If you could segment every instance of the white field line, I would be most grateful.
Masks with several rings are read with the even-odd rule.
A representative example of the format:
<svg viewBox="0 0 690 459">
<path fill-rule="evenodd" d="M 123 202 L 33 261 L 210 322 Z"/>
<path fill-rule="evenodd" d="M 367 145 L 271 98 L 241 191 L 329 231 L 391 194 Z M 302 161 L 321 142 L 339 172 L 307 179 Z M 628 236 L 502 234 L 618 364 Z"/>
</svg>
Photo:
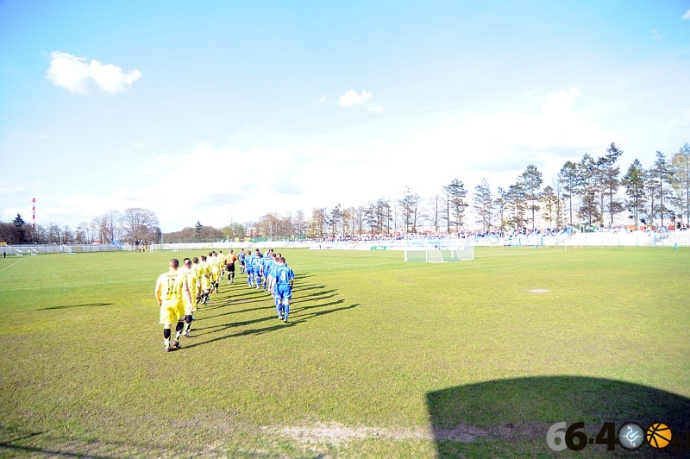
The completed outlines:
<svg viewBox="0 0 690 459">
<path fill-rule="evenodd" d="M 1 272 L 18 263 L 21 261 L 25 260 L 23 259 L 21 260 L 19 260 L 11 264 L 0 270 L 0 272 Z"/>
<path fill-rule="evenodd" d="M 72 284 L 65 285 L 51 286 L 50 288 L 51 290 L 62 289 L 71 289 L 75 288 L 88 286 L 109 285 L 127 284 L 148 283 L 152 282 L 145 280 L 141 280 L 139 281 L 118 281 L 96 282 Z M 46 289 L 45 285 L 38 285 L 34 286 L 30 286 L 9 288 L 4 288 L 0 287 L 0 291 L 26 290 L 41 289 Z"/>
<path fill-rule="evenodd" d="M 395 262 L 389 262 L 370 264 L 351 264 L 345 263 L 329 262 L 325 262 L 325 264 L 334 265 L 349 266 L 360 267 L 375 266 L 391 264 L 398 264 Z"/>
</svg>

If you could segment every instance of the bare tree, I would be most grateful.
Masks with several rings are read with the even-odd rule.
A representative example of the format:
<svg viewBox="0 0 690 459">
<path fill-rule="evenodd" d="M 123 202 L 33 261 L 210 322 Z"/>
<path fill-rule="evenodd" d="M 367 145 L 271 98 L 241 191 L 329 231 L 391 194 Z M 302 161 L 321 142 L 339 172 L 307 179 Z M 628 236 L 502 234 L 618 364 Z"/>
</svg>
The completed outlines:
<svg viewBox="0 0 690 459">
<path fill-rule="evenodd" d="M 672 186 L 676 194 L 679 210 L 677 215 L 682 221 L 685 216 L 685 224 L 690 223 L 690 145 L 686 142 L 683 147 L 671 158 L 671 166 L 674 173 L 674 179 Z"/>
<path fill-rule="evenodd" d="M 419 208 L 421 199 L 419 195 L 411 191 L 408 186 L 405 190 L 403 197 L 398 202 L 401 212 L 401 216 L 404 223 L 406 233 L 417 233 L 417 222 L 420 212 Z"/>
<path fill-rule="evenodd" d="M 440 195 L 436 194 L 430 198 L 428 202 L 430 222 L 434 228 L 434 232 L 438 233 L 442 219 L 442 207 L 443 201 Z"/>
<path fill-rule="evenodd" d="M 98 228 L 98 232 L 101 243 L 109 243 L 115 240 L 119 237 L 120 229 L 120 223 L 122 216 L 119 211 L 111 210 L 93 220 Z"/>
<path fill-rule="evenodd" d="M 155 234 L 151 230 L 159 226 L 159 222 L 154 212 L 146 209 L 138 208 L 129 208 L 124 211 L 121 221 L 126 240 L 133 244 L 137 244 L 141 243 L 146 244 L 153 242 Z"/>
<path fill-rule="evenodd" d="M 312 216 L 309 227 L 309 233 L 311 237 L 322 237 L 324 232 L 324 228 L 327 220 L 326 208 L 314 208 L 312 211 Z"/>
<path fill-rule="evenodd" d="M 294 223 L 295 231 L 298 238 L 300 238 L 305 234 L 306 221 L 304 213 L 302 210 L 297 210 L 295 214 Z"/>
</svg>

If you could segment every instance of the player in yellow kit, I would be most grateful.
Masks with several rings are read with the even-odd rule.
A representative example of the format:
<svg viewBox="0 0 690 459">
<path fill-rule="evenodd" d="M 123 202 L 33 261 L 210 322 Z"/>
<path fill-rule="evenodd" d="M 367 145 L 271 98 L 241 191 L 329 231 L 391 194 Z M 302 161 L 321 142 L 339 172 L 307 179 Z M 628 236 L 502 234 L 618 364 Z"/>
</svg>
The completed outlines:
<svg viewBox="0 0 690 459">
<path fill-rule="evenodd" d="M 220 272 L 217 255 L 215 251 L 209 252 L 208 262 L 211 268 L 211 290 L 218 294 L 218 288 Z"/>
<path fill-rule="evenodd" d="M 186 328 L 183 333 L 183 336 L 190 337 L 191 324 L 194 319 L 192 314 L 196 309 L 196 299 L 200 290 L 200 285 L 198 275 L 198 265 L 194 265 L 191 259 L 185 258 L 183 262 L 185 266 L 179 270 L 186 276 L 187 282 L 190 289 L 190 301 L 185 304 L 184 322 L 186 323 Z"/>
<path fill-rule="evenodd" d="M 164 327 L 164 343 L 166 352 L 169 352 L 176 348 L 180 349 L 179 335 L 184 325 L 182 319 L 185 309 L 185 302 L 191 302 L 191 297 L 187 277 L 178 271 L 179 265 L 179 260 L 172 258 L 169 262 L 169 271 L 160 275 L 157 280 L 154 293 L 160 308 L 160 322 Z M 173 323 L 177 323 L 177 330 L 178 334 L 172 345 L 170 344 L 171 328 Z"/>
<path fill-rule="evenodd" d="M 220 270 L 219 281 L 223 279 L 225 272 L 225 257 L 222 250 L 219 250 L 216 256 L 217 256 L 217 262 Z"/>
<path fill-rule="evenodd" d="M 201 296 L 200 294 L 201 301 L 205 306 L 211 289 L 211 268 L 207 261 L 207 257 L 202 255 L 201 260 L 199 264 L 199 269 L 201 276 Z"/>
</svg>

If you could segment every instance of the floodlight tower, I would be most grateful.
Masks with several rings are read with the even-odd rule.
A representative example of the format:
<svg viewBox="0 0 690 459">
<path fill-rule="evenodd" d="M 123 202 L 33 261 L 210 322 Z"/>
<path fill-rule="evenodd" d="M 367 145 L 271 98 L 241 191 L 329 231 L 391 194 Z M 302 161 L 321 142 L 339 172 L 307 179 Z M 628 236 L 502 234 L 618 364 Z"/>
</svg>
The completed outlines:
<svg viewBox="0 0 690 459">
<path fill-rule="evenodd" d="M 36 227 L 36 199 L 35 196 L 32 200 L 33 205 L 32 208 L 32 227 L 34 231 Z"/>
</svg>

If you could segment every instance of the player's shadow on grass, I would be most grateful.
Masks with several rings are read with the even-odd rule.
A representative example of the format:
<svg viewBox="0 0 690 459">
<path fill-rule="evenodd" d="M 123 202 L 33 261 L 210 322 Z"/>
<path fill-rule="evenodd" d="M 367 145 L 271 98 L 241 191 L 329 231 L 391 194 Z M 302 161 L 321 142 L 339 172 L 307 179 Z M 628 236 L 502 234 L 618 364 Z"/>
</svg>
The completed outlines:
<svg viewBox="0 0 690 459">
<path fill-rule="evenodd" d="M 196 337 L 218 332 L 237 327 L 240 327 L 257 323 L 276 320 L 272 314 L 270 317 L 263 317 L 255 319 L 243 321 L 221 324 L 213 325 L 209 325 L 202 327 L 193 327 L 194 335 L 192 335 Z"/>
<path fill-rule="evenodd" d="M 114 303 L 84 303 L 86 304 L 64 305 L 52 306 L 44 308 L 38 309 L 39 311 L 54 310 L 59 310 L 72 308 L 83 307 L 96 307 L 109 306 Z"/>
<path fill-rule="evenodd" d="M 274 310 L 276 307 L 269 305 L 255 308 L 251 308 L 239 310 L 233 310 L 219 314 L 211 316 L 205 316 L 194 320 L 196 321 L 208 320 L 228 315 L 233 314 L 256 311 L 269 309 Z M 209 310 L 205 309 L 204 311 Z"/>
<path fill-rule="evenodd" d="M 360 306 L 359 304 L 352 304 L 352 305 L 339 308 L 335 308 L 322 311 L 312 312 L 305 314 L 296 314 L 300 321 L 306 321 L 310 319 L 329 314 L 337 312 L 341 312 L 347 310 Z M 298 311 L 301 312 L 306 309 L 310 309 L 318 307 L 324 307 L 333 304 L 340 304 L 344 301 L 342 299 L 335 302 L 324 305 L 318 305 L 307 308 L 302 308 Z"/>
<path fill-rule="evenodd" d="M 213 299 L 213 295 L 206 306 L 199 307 L 199 315 L 206 311 L 212 311 L 217 309 L 242 305 L 248 305 L 254 303 L 272 303 L 272 296 L 261 289 L 249 288 L 245 289 L 236 290 L 226 297 Z M 321 289 L 326 288 L 324 285 L 305 284 L 307 287 L 296 287 L 296 296 L 292 303 L 323 300 L 337 296 L 337 289 L 324 290 L 310 293 L 306 295 L 299 295 L 305 290 L 309 290 L 317 288 Z M 200 317 L 196 320 L 206 320 L 240 312 L 246 312 L 263 309 L 274 309 L 273 305 L 272 306 L 230 311 L 215 315 Z"/>
<path fill-rule="evenodd" d="M 616 431 L 627 421 L 639 422 L 645 429 L 654 423 L 660 422 L 670 426 L 673 436 L 671 444 L 660 452 L 647 445 L 636 452 L 641 457 L 666 457 L 682 444 L 690 439 L 690 411 L 690 399 L 662 390 L 621 381 L 587 377 L 565 376 L 549 376 L 500 380 L 455 387 L 427 393 L 427 406 L 439 458 L 454 458 L 488 452 L 494 457 L 553 455 L 546 442 L 546 434 L 552 424 L 565 421 L 568 427 L 576 422 L 585 422 L 584 431 L 588 438 L 595 438 L 605 422 L 614 422 Z M 604 445 L 588 444 L 582 452 L 603 457 L 614 454 Z M 616 445 L 616 453 L 624 452 L 622 446 Z M 690 454 L 687 449 L 683 454 Z"/>
<path fill-rule="evenodd" d="M 183 348 L 188 349 L 226 339 L 236 337 L 251 335 L 259 335 L 283 329 L 305 323 L 310 319 L 320 316 L 352 309 L 360 305 L 358 304 L 353 304 L 349 306 L 322 311 L 309 313 L 305 315 L 301 314 L 288 323 L 280 323 L 269 327 L 249 329 L 214 338 L 201 342 L 194 342 L 189 344 L 185 344 Z M 196 337 L 208 334 L 221 332 L 231 328 L 269 321 L 277 321 L 276 316 L 272 315 L 269 317 L 240 322 L 210 326 L 197 330 L 205 330 L 214 329 L 214 330 L 196 334 L 192 328 L 192 336 Z M 329 305 L 343 303 L 342 299 L 335 302 L 311 307 L 309 308 L 321 307 L 325 307 Z"/>
<path fill-rule="evenodd" d="M 336 305 L 342 304 L 345 300 L 341 298 L 341 299 L 327 303 L 308 306 L 295 307 L 291 307 L 291 311 L 296 313 L 296 312 L 308 310 L 317 308 L 321 308 Z"/>
</svg>

